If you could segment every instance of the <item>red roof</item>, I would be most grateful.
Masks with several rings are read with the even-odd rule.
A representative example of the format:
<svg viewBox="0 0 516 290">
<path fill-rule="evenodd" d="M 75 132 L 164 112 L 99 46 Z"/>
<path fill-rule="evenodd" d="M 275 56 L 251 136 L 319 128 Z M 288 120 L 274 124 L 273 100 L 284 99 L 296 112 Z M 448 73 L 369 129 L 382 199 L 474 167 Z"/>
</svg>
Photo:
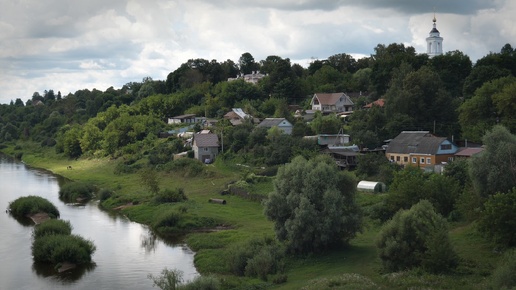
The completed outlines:
<svg viewBox="0 0 516 290">
<path fill-rule="evenodd" d="M 372 108 L 373 105 L 381 107 L 384 107 L 385 103 L 385 99 L 379 99 L 375 101 L 364 106 L 363 108 Z"/>
<path fill-rule="evenodd" d="M 481 147 L 476 147 L 474 148 L 463 148 L 458 152 L 454 155 L 456 156 L 463 157 L 470 157 L 483 151 L 485 149 Z"/>
</svg>

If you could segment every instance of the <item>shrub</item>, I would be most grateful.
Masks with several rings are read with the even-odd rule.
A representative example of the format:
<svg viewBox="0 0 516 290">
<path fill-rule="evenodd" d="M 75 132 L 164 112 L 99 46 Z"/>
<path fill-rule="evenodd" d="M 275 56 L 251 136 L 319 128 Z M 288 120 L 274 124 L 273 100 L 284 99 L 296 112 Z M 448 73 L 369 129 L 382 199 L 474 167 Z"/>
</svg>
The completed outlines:
<svg viewBox="0 0 516 290">
<path fill-rule="evenodd" d="M 194 177 L 199 175 L 204 172 L 204 167 L 202 163 L 198 160 L 189 158 L 180 158 L 166 164 L 164 168 L 168 172 L 173 171 L 182 175 L 186 177 Z"/>
<path fill-rule="evenodd" d="M 171 270 L 164 268 L 159 276 L 155 276 L 149 273 L 148 278 L 153 281 L 153 285 L 163 290 L 215 290 L 220 289 L 220 283 L 215 277 L 209 276 L 199 276 L 190 282 L 183 285 L 183 272 L 179 270 L 175 269 Z"/>
<path fill-rule="evenodd" d="M 187 198 L 184 192 L 184 189 L 180 188 L 175 188 L 177 189 L 164 189 L 155 195 L 154 200 L 157 203 L 166 203 L 181 202 L 187 200 Z"/>
<path fill-rule="evenodd" d="M 60 220 L 54 219 L 55 220 L 50 220 L 35 226 L 33 233 L 34 240 L 35 239 L 48 235 L 70 235 L 72 231 L 72 227 L 69 221 Z"/>
<path fill-rule="evenodd" d="M 32 254 L 35 261 L 40 262 L 56 264 L 67 262 L 78 264 L 82 264 L 91 262 L 91 257 L 96 249 L 95 245 L 90 241 L 76 235 L 47 235 L 35 239 L 32 248 Z"/>
<path fill-rule="evenodd" d="M 82 199 L 91 199 L 94 195 L 95 190 L 96 192 L 96 188 L 94 185 L 85 183 L 77 182 L 71 182 L 65 184 L 60 188 L 59 193 L 59 197 L 64 200 L 72 202 L 72 201 L 76 201 Z"/>
<path fill-rule="evenodd" d="M 26 197 L 21 197 L 15 200 L 9 204 L 9 209 L 12 215 L 16 217 L 24 217 L 38 213 L 47 213 L 50 217 L 55 218 L 59 217 L 59 212 L 57 208 L 53 204 L 47 200 L 41 197 L 37 196 L 28 196 Z"/>
<path fill-rule="evenodd" d="M 423 200 L 413 206 L 408 210 L 401 210 L 396 213 L 393 218 L 384 225 L 380 232 L 376 243 L 379 250 L 379 255 L 385 268 L 389 271 L 398 271 L 420 266 L 427 267 L 428 270 L 432 271 L 436 270 L 445 271 L 455 266 L 457 261 L 457 256 L 454 251 L 448 238 L 446 221 L 443 217 L 435 212 L 430 202 Z"/>
<path fill-rule="evenodd" d="M 487 201 L 484 205 L 484 209 L 481 213 L 479 221 L 479 230 L 486 236 L 500 246 L 512 246 L 516 245 L 516 231 L 514 230 L 516 227 L 516 187 L 507 194 L 499 193 L 489 197 Z"/>
<path fill-rule="evenodd" d="M 276 241 L 270 238 L 263 238 L 261 239 L 254 239 L 243 245 L 234 245 L 228 249 L 228 267 L 233 274 L 240 276 L 258 277 L 266 281 L 268 274 L 275 274 L 284 270 L 284 261 L 285 251 Z"/>
<path fill-rule="evenodd" d="M 100 190 L 98 194 L 98 197 L 100 201 L 104 201 L 110 198 L 113 194 L 113 192 L 111 190 L 103 188 L 103 189 Z"/>
<path fill-rule="evenodd" d="M 516 250 L 511 250 L 506 252 L 500 264 L 494 271 L 491 278 L 491 284 L 494 289 L 515 289 L 516 285 Z"/>
<path fill-rule="evenodd" d="M 180 286 L 178 289 L 181 290 L 215 290 L 220 289 L 220 284 L 219 280 L 215 277 L 211 276 L 199 276 L 190 282 Z"/>
<path fill-rule="evenodd" d="M 153 224 L 153 228 L 155 229 L 164 228 L 172 228 L 177 227 L 179 222 L 181 219 L 181 214 L 174 210 L 169 210 L 164 212 L 163 212 L 158 216 Z"/>
</svg>

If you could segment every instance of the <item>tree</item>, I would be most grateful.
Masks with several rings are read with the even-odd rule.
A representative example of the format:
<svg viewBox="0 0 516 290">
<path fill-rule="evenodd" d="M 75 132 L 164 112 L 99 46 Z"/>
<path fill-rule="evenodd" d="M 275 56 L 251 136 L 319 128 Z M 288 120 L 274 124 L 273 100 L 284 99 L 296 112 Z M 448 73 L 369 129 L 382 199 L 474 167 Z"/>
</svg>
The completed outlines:
<svg viewBox="0 0 516 290">
<path fill-rule="evenodd" d="M 360 210 L 354 199 L 356 184 L 355 178 L 347 172 L 340 172 L 332 160 L 326 156 L 321 156 L 308 160 L 298 156 L 290 163 L 280 168 L 274 183 L 274 190 L 264 203 L 266 217 L 273 221 L 277 238 L 281 241 L 285 241 L 288 249 L 292 252 L 306 253 L 317 252 L 338 244 L 349 241 L 360 230 L 361 220 Z"/>
<path fill-rule="evenodd" d="M 413 206 L 408 210 L 399 210 L 392 219 L 384 225 L 380 231 L 376 244 L 379 251 L 379 255 L 385 269 L 389 271 L 399 271 L 421 266 L 433 272 L 444 272 L 456 266 L 457 262 L 457 255 L 454 250 L 449 239 L 447 231 L 447 224 L 444 218 L 435 212 L 430 202 L 423 200 Z"/>
<path fill-rule="evenodd" d="M 154 195 L 158 194 L 159 190 L 160 190 L 159 186 L 159 182 L 157 174 L 152 168 L 147 167 L 147 168 L 142 169 L 139 173 L 140 180 L 143 186 L 150 191 Z"/>
<path fill-rule="evenodd" d="M 516 231 L 514 230 L 516 227 L 516 187 L 507 193 L 499 193 L 489 197 L 487 201 L 484 205 L 484 209 L 481 213 L 479 221 L 479 230 L 487 237 L 498 245 L 504 247 L 511 247 L 516 245 Z"/>
<path fill-rule="evenodd" d="M 497 193 L 506 193 L 516 186 L 516 135 L 512 134 L 503 126 L 497 125 L 490 131 L 485 134 L 482 140 L 485 147 L 484 151 L 472 157 L 470 163 L 470 176 L 474 187 L 477 193 L 485 197 Z"/>
<path fill-rule="evenodd" d="M 259 64 L 255 62 L 254 57 L 248 52 L 244 53 L 243 53 L 239 59 L 239 64 L 240 72 L 244 74 L 250 74 L 254 71 L 257 71 L 259 68 Z"/>
<path fill-rule="evenodd" d="M 465 80 L 471 72 L 472 67 L 472 63 L 469 57 L 460 51 L 450 51 L 445 54 L 436 56 L 429 60 L 431 68 L 438 73 L 442 80 L 445 88 L 453 97 L 462 97 L 462 90 Z"/>
</svg>

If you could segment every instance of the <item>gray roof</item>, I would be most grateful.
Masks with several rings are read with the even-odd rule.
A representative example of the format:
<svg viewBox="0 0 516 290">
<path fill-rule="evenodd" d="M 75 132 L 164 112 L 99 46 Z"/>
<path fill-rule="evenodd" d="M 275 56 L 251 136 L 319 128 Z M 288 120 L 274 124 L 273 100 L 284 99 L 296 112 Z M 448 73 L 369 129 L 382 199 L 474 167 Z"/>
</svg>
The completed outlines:
<svg viewBox="0 0 516 290">
<path fill-rule="evenodd" d="M 265 118 L 261 123 L 256 126 L 260 127 L 264 127 L 269 128 L 276 126 L 280 126 L 278 125 L 285 120 L 287 119 L 283 118 Z M 289 123 L 290 125 L 290 122 Z"/>
<path fill-rule="evenodd" d="M 216 134 L 210 133 L 206 133 L 208 134 L 195 134 L 194 137 L 194 144 L 198 147 L 218 147 L 219 145 L 218 137 Z"/>
<path fill-rule="evenodd" d="M 427 131 L 404 131 L 395 138 L 390 142 L 387 148 L 386 153 L 391 153 L 408 154 L 412 153 L 421 154 L 435 154 L 439 151 L 439 146 L 447 139 L 443 137 L 438 137 L 434 136 Z"/>
</svg>

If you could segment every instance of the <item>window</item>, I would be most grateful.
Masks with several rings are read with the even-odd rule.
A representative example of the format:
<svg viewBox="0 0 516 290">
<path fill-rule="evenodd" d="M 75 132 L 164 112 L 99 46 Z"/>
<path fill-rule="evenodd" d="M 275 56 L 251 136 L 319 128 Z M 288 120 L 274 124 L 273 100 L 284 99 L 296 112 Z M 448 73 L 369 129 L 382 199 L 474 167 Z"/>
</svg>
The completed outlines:
<svg viewBox="0 0 516 290">
<path fill-rule="evenodd" d="M 451 162 L 455 159 L 453 157 L 448 157 L 448 162 Z"/>
<path fill-rule="evenodd" d="M 390 157 L 391 162 L 392 161 L 394 161 L 394 156 L 392 154 Z"/>
<path fill-rule="evenodd" d="M 450 150 L 452 149 L 452 145 L 450 144 L 443 144 L 440 146 L 441 150 Z"/>
<path fill-rule="evenodd" d="M 416 164 L 417 162 L 417 158 L 416 157 L 412 157 L 412 163 Z"/>
<path fill-rule="evenodd" d="M 425 158 L 423 157 L 420 158 L 420 163 L 423 164 L 425 164 Z"/>
<path fill-rule="evenodd" d="M 400 160 L 400 156 L 396 156 L 396 161 L 399 162 Z"/>
<path fill-rule="evenodd" d="M 427 158 L 427 164 L 431 164 L 432 162 L 431 163 L 431 158 Z"/>
<path fill-rule="evenodd" d="M 203 149 L 206 153 L 207 151 L 208 153 L 209 149 L 208 147 L 204 147 Z"/>
</svg>

